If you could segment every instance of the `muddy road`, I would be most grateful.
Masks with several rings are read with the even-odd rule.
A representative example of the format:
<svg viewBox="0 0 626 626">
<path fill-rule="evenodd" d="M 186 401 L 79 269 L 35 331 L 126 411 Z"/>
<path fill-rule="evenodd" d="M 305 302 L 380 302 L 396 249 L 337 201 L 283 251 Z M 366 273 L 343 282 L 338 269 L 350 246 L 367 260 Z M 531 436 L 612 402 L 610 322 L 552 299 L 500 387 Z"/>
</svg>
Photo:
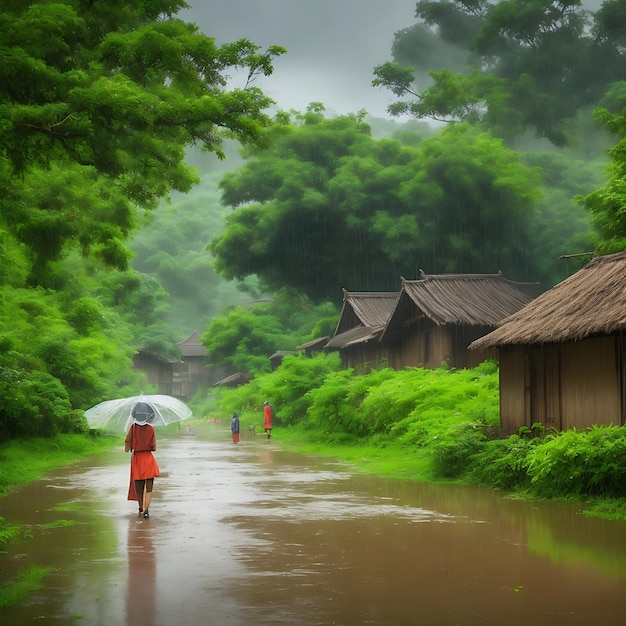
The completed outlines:
<svg viewBox="0 0 626 626">
<path fill-rule="evenodd" d="M 576 506 L 508 500 L 491 491 L 469 487 L 413 484 L 356 475 L 341 463 L 289 453 L 259 437 L 232 444 L 226 431 L 220 441 L 202 441 L 191 432 L 169 440 L 160 438 L 157 458 L 163 475 L 156 480 L 150 519 L 137 516 L 136 503 L 126 500 L 129 458 L 121 449 L 63 469 L 0 500 L 0 516 L 26 526 L 28 533 L 0 556 L 2 580 L 32 565 L 51 568 L 43 587 L 20 605 L 0 610 L 1 624 L 171 626 L 222 625 L 372 625 L 550 626 L 624 623 L 626 588 L 626 524 L 584 518 Z"/>
</svg>

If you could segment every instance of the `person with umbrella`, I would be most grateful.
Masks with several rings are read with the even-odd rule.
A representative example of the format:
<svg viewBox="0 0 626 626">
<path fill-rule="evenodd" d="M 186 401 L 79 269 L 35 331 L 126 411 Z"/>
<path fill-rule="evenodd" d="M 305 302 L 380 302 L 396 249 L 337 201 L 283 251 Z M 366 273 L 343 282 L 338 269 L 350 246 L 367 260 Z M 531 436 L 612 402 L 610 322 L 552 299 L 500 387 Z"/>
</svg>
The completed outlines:
<svg viewBox="0 0 626 626">
<path fill-rule="evenodd" d="M 137 402 L 132 410 L 133 421 L 125 438 L 125 452 L 132 452 L 130 474 L 130 482 L 128 494 L 128 500 L 138 501 L 139 507 L 139 514 L 143 514 L 143 518 L 149 518 L 149 507 L 152 495 L 154 479 L 160 475 L 159 467 L 153 453 L 156 449 L 156 437 L 154 428 L 149 422 L 155 418 L 155 412 L 152 406 L 146 402 Z"/>
</svg>

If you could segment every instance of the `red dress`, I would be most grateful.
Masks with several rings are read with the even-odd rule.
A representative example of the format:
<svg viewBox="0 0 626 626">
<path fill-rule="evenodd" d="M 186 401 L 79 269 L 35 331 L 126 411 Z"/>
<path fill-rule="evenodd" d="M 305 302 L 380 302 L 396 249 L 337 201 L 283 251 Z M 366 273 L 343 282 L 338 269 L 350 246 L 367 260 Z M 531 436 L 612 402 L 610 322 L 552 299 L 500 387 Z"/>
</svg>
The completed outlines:
<svg viewBox="0 0 626 626">
<path fill-rule="evenodd" d="M 126 452 L 132 450 L 131 464 L 130 469 L 130 481 L 128 495 L 128 500 L 138 500 L 135 489 L 134 480 L 143 480 L 156 477 L 160 475 L 159 467 L 155 458 L 152 453 L 156 448 L 156 437 L 154 429 L 150 424 L 143 424 L 133 423 L 130 428 L 126 436 L 125 443 Z"/>
</svg>

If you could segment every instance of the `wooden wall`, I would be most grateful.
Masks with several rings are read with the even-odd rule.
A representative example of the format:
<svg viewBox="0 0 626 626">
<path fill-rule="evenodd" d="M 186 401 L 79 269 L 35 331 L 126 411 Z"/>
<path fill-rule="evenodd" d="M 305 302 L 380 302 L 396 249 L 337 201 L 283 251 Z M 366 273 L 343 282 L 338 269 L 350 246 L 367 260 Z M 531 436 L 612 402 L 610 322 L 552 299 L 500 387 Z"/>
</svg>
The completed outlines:
<svg viewBox="0 0 626 626">
<path fill-rule="evenodd" d="M 566 429 L 573 427 L 584 428 L 594 425 L 622 425 L 621 404 L 621 378 L 617 366 L 615 336 L 588 339 L 580 342 L 563 344 L 561 348 L 561 398 L 563 422 L 561 428 Z"/>
<path fill-rule="evenodd" d="M 502 432 L 506 435 L 518 432 L 520 427 L 540 423 L 547 429 L 565 430 L 571 428 L 583 429 L 595 425 L 624 425 L 625 401 L 624 345 L 621 335 L 590 338 L 577 342 L 531 346 L 501 347 L 500 352 L 500 407 Z"/>
<path fill-rule="evenodd" d="M 526 382 L 525 351 L 523 347 L 506 347 L 501 348 L 499 358 L 500 412 L 501 430 L 503 435 L 507 436 L 518 432 L 520 427 L 526 425 L 531 426 L 527 421 L 526 408 L 527 404 L 526 397 L 528 388 Z"/>
</svg>

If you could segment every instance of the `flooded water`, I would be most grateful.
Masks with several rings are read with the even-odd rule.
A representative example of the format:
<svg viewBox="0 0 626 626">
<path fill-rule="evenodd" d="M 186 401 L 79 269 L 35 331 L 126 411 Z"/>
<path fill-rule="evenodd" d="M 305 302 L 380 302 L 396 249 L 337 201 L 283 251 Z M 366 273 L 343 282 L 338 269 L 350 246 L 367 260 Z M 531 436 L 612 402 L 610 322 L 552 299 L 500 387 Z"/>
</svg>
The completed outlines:
<svg viewBox="0 0 626 626">
<path fill-rule="evenodd" d="M 163 476 L 156 480 L 150 520 L 137 517 L 136 503 L 126 501 L 129 458 L 121 449 L 57 472 L 0 500 L 0 516 L 28 527 L 27 535 L 0 554 L 0 582 L 32 564 L 51 568 L 43 587 L 18 606 L 0 610 L 1 624 L 170 626 L 223 625 L 395 625 L 420 624 L 430 626 L 550 626 L 624 623 L 626 591 L 626 524 L 584 518 L 575 506 L 505 500 L 496 492 L 470 487 L 405 483 L 352 474 L 343 464 L 281 451 L 279 445 L 259 438 L 239 443 L 201 441 L 191 433 L 176 439 L 159 441 L 158 459 Z"/>
</svg>

